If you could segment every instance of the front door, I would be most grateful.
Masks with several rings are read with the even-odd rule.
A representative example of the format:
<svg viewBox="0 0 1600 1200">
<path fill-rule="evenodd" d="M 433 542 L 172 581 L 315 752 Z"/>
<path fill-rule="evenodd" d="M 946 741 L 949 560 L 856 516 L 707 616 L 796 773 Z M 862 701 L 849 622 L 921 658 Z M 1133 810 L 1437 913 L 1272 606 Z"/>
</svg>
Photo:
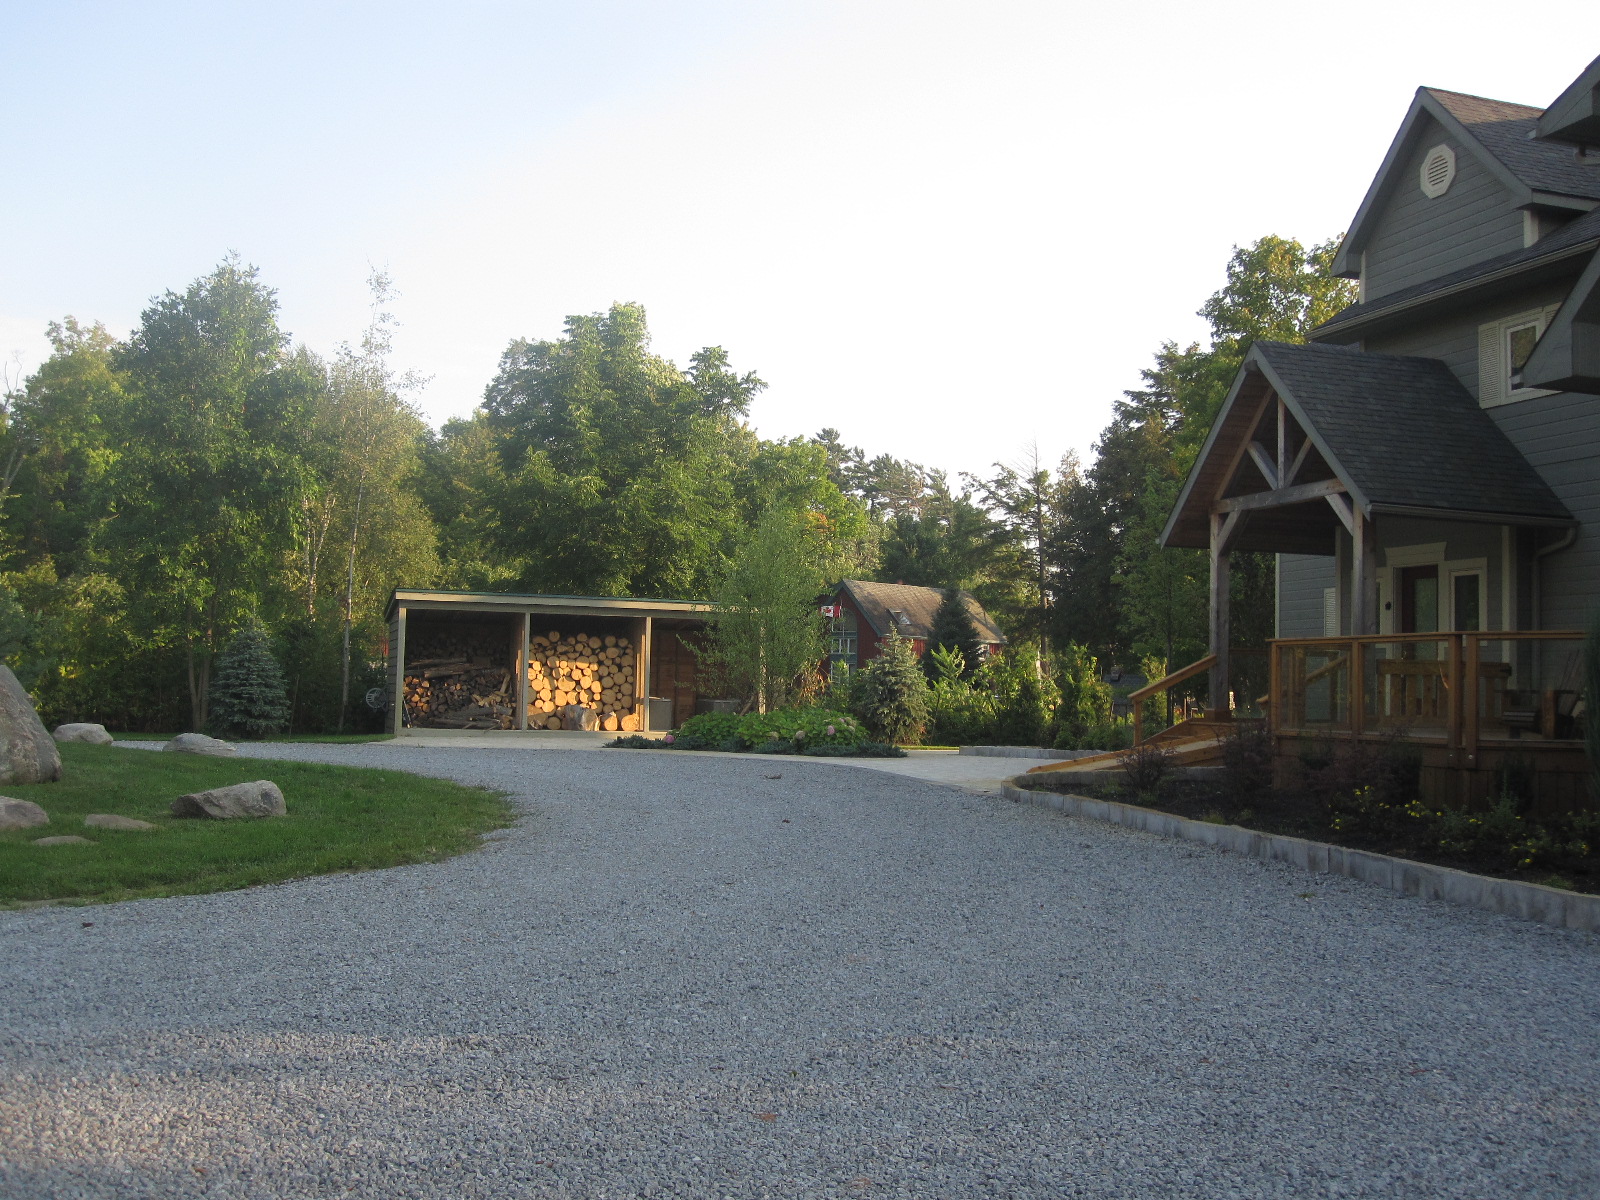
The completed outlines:
<svg viewBox="0 0 1600 1200">
<path fill-rule="evenodd" d="M 1399 589 L 1400 609 L 1400 633 L 1430 633 L 1439 631 L 1440 621 L 1439 569 L 1436 564 L 1401 568 Z"/>
</svg>

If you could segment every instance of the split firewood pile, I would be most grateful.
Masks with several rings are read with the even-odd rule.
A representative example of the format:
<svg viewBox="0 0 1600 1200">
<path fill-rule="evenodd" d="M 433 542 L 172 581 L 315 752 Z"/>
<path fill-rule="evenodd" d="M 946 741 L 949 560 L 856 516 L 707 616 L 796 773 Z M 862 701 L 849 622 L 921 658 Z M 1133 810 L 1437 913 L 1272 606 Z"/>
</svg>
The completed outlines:
<svg viewBox="0 0 1600 1200">
<path fill-rule="evenodd" d="M 530 728 L 596 728 L 608 731 L 638 731 L 640 721 L 636 699 L 636 653 L 630 638 L 579 633 L 565 636 L 553 631 L 530 639 L 528 674 L 528 724 Z"/>
<path fill-rule="evenodd" d="M 511 668 L 488 665 L 483 659 L 435 659 L 408 661 L 405 688 L 407 724 L 414 726 L 466 729 L 509 729 L 515 726 L 515 675 Z"/>
</svg>

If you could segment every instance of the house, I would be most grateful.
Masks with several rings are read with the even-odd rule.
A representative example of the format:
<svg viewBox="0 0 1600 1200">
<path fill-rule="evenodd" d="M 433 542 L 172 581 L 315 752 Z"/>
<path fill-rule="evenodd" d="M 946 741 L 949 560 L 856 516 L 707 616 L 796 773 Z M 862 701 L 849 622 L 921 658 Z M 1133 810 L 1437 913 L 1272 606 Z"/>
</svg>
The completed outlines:
<svg viewBox="0 0 1600 1200">
<path fill-rule="evenodd" d="M 1278 554 L 1277 638 L 1272 648 L 1268 719 L 1283 755 L 1304 739 L 1403 737 L 1422 747 L 1429 791 L 1472 800 L 1513 757 L 1535 761 L 1541 792 L 1577 797 L 1587 768 L 1579 740 L 1578 632 L 1600 599 L 1600 62 L 1598 58 L 1545 109 L 1428 88 L 1419 89 L 1338 251 L 1335 272 L 1359 282 L 1358 301 L 1314 331 L 1308 345 L 1258 343 L 1246 357 L 1163 532 L 1163 545 L 1208 549 L 1211 567 L 1210 716 L 1225 717 L 1236 706 L 1229 648 L 1229 555 L 1238 550 Z"/>
<path fill-rule="evenodd" d="M 914 653 L 920 655 L 926 650 L 935 615 L 943 599 L 942 589 L 901 584 L 889 584 L 843 579 L 821 602 L 830 621 L 830 664 L 852 670 L 878 656 L 882 641 L 894 630 L 913 642 Z M 977 600 L 963 590 L 959 593 L 983 644 L 984 654 L 998 653 L 1006 643 L 1006 637 Z"/>
</svg>

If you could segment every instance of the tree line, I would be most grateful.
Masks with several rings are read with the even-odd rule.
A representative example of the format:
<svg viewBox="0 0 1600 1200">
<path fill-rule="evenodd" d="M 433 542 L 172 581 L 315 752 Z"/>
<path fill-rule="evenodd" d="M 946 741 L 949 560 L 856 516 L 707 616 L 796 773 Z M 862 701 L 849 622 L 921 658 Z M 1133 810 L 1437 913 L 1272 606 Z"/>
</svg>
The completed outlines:
<svg viewBox="0 0 1600 1200">
<path fill-rule="evenodd" d="M 51 720 L 88 719 L 127 729 L 206 728 L 212 666 L 226 639 L 247 626 L 268 632 L 284 666 L 293 728 L 311 732 L 360 724 L 365 690 L 381 683 L 384 602 L 396 584 L 492 591 L 703 598 L 735 594 L 779 558 L 810 581 L 844 576 L 969 589 L 1021 645 L 1084 647 L 1106 664 L 1197 656 L 1204 644 L 1204 562 L 1193 552 L 1158 550 L 1154 539 L 1243 354 L 1255 337 L 1295 340 L 1350 300 L 1348 285 L 1328 275 L 1333 249 L 1269 237 L 1233 254 L 1224 287 L 1201 309 L 1212 327 L 1209 345 L 1162 345 L 1140 388 L 1120 398 L 1086 468 L 1072 456 L 1048 466 L 1036 456 L 958 477 L 846 444 L 836 429 L 808 437 L 762 439 L 748 426 L 749 406 L 766 384 L 711 345 L 680 366 L 652 352 L 644 308 L 632 303 L 569 319 L 559 338 L 511 342 L 473 415 L 430 429 L 414 403 L 421 380 L 391 367 L 390 280 L 373 274 L 371 318 L 360 342 L 318 354 L 280 329 L 275 292 L 234 256 L 183 290 L 156 296 L 126 340 L 69 317 L 49 327 L 52 355 L 0 404 L 0 650 Z M 1237 624 L 1261 637 L 1270 618 L 1271 561 L 1243 566 Z"/>
</svg>

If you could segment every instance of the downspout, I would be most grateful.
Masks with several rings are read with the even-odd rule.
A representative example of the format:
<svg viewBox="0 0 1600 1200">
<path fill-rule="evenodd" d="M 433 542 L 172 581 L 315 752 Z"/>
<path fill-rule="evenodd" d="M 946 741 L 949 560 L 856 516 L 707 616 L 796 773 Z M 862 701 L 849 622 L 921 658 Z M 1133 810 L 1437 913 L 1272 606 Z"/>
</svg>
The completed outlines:
<svg viewBox="0 0 1600 1200">
<path fill-rule="evenodd" d="M 1531 609 L 1530 631 L 1538 631 L 1541 627 L 1541 583 L 1542 575 L 1541 560 L 1550 555 L 1569 548 L 1576 542 L 1579 532 L 1579 527 L 1573 524 L 1557 542 L 1535 550 L 1532 557 Z"/>
</svg>

